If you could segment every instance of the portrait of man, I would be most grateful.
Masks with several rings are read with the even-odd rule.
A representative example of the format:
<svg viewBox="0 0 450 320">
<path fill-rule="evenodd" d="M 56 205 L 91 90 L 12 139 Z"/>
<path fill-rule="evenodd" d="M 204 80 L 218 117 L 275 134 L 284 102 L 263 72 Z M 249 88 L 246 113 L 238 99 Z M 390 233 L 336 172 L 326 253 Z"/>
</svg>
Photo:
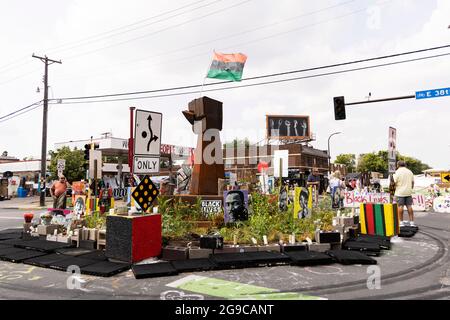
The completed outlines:
<svg viewBox="0 0 450 320">
<path fill-rule="evenodd" d="M 287 188 L 285 185 L 281 187 L 281 188 L 279 196 L 279 209 L 282 211 L 286 211 L 288 208 L 288 195 Z"/>
<path fill-rule="evenodd" d="M 248 190 L 232 190 L 224 192 L 224 221 L 226 224 L 238 221 L 244 221 L 248 220 Z"/>
<path fill-rule="evenodd" d="M 85 204 L 86 197 L 81 195 L 76 195 L 75 198 L 74 210 L 74 214 L 77 216 L 81 216 L 85 213 L 86 209 Z"/>
<path fill-rule="evenodd" d="M 310 195 L 309 194 L 308 189 L 301 187 L 296 187 L 295 189 L 294 210 L 294 217 L 299 219 L 303 219 L 304 218 L 309 217 L 310 213 L 308 203 L 310 199 Z"/>
</svg>

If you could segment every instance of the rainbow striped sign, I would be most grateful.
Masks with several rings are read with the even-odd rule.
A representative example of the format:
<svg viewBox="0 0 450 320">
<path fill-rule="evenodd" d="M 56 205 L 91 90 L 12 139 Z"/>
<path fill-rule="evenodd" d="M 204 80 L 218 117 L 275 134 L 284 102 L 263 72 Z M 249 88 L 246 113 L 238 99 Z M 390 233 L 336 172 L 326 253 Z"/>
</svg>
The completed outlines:
<svg viewBox="0 0 450 320">
<path fill-rule="evenodd" d="M 360 204 L 360 219 L 361 233 L 364 234 L 374 235 L 389 236 L 396 236 L 399 232 L 399 224 L 397 210 L 397 204 L 379 204 L 367 203 L 365 204 Z"/>
</svg>

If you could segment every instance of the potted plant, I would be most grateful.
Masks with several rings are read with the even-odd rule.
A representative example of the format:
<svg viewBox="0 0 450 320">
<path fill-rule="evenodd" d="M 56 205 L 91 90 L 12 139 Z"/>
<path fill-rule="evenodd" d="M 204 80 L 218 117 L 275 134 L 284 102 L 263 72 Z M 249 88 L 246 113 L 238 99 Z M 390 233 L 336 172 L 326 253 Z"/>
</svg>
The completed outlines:
<svg viewBox="0 0 450 320">
<path fill-rule="evenodd" d="M 34 214 L 29 212 L 25 213 L 24 214 L 25 223 L 31 223 L 34 216 Z"/>
<path fill-rule="evenodd" d="M 46 226 L 51 225 L 51 220 L 52 222 L 53 216 L 49 213 L 44 213 L 44 214 L 40 216 L 42 223 L 42 224 Z"/>
</svg>

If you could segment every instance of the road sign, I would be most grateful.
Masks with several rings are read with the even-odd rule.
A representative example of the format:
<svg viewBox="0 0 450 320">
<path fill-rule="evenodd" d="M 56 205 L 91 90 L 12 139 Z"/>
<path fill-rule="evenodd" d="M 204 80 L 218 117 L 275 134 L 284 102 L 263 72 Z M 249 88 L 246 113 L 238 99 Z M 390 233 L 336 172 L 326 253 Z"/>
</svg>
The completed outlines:
<svg viewBox="0 0 450 320">
<path fill-rule="evenodd" d="M 65 159 L 58 159 L 57 164 L 58 177 L 62 176 L 63 174 L 63 172 L 65 168 L 65 161 L 66 163 Z"/>
<path fill-rule="evenodd" d="M 389 127 L 388 148 L 388 152 L 389 170 L 389 174 L 394 173 L 395 173 L 396 169 L 396 164 L 395 166 L 396 160 L 396 129 L 392 127 Z"/>
<path fill-rule="evenodd" d="M 448 96 L 450 96 L 450 88 L 442 88 L 440 89 L 435 89 L 423 91 L 420 91 L 416 92 L 416 100 L 441 97 Z"/>
<path fill-rule="evenodd" d="M 160 158 L 156 156 L 135 156 L 134 159 L 134 163 L 133 167 L 134 169 L 134 173 L 139 174 L 143 174 L 158 173 L 160 169 Z"/>
<path fill-rule="evenodd" d="M 159 191 L 157 187 L 153 183 L 150 178 L 146 175 L 135 189 L 132 194 L 133 199 L 135 200 L 144 211 L 147 211 L 152 202 L 158 197 Z"/>
<path fill-rule="evenodd" d="M 389 165 L 388 163 L 389 168 L 388 168 L 389 170 L 389 174 L 397 172 L 396 171 L 396 162 L 394 161 L 389 160 Z"/>
<path fill-rule="evenodd" d="M 441 180 L 444 183 L 450 183 L 450 172 L 445 172 L 440 174 Z"/>
<path fill-rule="evenodd" d="M 94 179 L 101 179 L 102 177 L 102 152 L 98 150 L 89 149 L 89 178 Z M 95 170 L 96 172 L 96 177 L 95 174 Z M 95 164 L 97 165 L 95 168 Z"/>
<path fill-rule="evenodd" d="M 155 156 L 160 157 L 161 135 L 162 115 L 161 113 L 153 112 L 142 110 L 136 110 L 136 123 L 135 128 L 134 151 L 134 155 L 139 156 Z"/>
</svg>

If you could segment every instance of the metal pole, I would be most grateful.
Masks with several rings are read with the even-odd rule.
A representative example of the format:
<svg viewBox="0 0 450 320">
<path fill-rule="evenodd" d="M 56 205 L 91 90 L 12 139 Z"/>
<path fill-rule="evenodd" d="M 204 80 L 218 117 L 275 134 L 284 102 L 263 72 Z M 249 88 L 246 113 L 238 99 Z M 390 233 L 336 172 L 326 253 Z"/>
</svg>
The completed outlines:
<svg viewBox="0 0 450 320">
<path fill-rule="evenodd" d="M 331 171 L 331 163 L 330 146 L 330 138 L 335 135 L 343 133 L 341 132 L 336 132 L 332 134 L 331 134 L 328 139 L 328 147 L 327 151 L 328 159 L 328 170 L 330 174 Z"/>
<path fill-rule="evenodd" d="M 133 127 L 134 113 L 135 107 L 130 107 L 130 135 L 128 149 L 129 147 L 129 164 L 131 177 L 133 177 L 134 169 L 134 150 Z"/>
<path fill-rule="evenodd" d="M 414 95 L 409 95 L 407 96 L 401 96 L 397 97 L 387 98 L 372 100 L 362 101 L 358 102 L 348 103 L 344 104 L 347 106 L 352 105 L 362 104 L 373 103 L 389 101 L 397 100 L 410 99 L 414 99 L 417 97 Z"/>
</svg>

